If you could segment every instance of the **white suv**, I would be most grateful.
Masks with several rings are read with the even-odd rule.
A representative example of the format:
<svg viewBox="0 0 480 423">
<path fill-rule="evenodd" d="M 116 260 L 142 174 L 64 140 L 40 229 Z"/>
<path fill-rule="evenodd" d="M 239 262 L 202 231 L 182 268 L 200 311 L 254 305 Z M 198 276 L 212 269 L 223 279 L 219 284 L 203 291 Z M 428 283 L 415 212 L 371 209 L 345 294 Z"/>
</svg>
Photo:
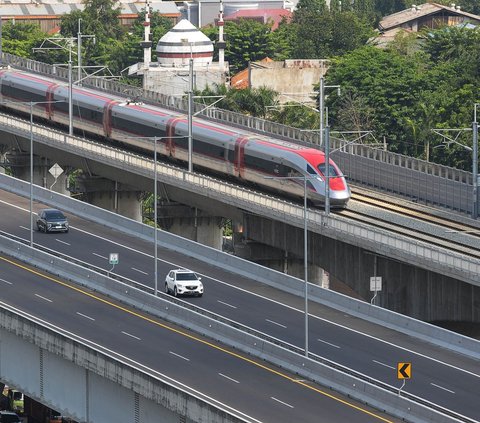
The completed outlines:
<svg viewBox="0 0 480 423">
<path fill-rule="evenodd" d="M 166 277 L 165 282 L 165 293 L 173 293 L 175 296 L 187 294 L 193 295 L 201 297 L 204 291 L 202 282 L 200 282 L 201 278 L 197 276 L 194 272 L 184 269 L 179 269 L 175 270 L 171 270 Z"/>
</svg>

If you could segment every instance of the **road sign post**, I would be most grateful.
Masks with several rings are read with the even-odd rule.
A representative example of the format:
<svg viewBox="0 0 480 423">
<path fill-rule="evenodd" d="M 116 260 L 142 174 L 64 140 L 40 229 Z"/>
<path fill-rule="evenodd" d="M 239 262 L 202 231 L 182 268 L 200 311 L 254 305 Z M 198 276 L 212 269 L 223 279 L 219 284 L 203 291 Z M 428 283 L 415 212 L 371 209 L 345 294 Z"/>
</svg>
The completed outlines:
<svg viewBox="0 0 480 423">
<path fill-rule="evenodd" d="M 119 263 L 119 254 L 117 253 L 110 253 L 109 258 L 109 262 L 112 266 L 112 267 L 109 272 L 112 272 L 115 266 L 115 265 Z"/>
<path fill-rule="evenodd" d="M 411 363 L 407 362 L 398 362 L 397 365 L 397 377 L 398 379 L 403 381 L 402 385 L 399 389 L 399 395 L 401 395 L 401 392 L 404 387 L 406 383 L 406 380 L 411 378 Z"/>
<path fill-rule="evenodd" d="M 57 182 L 57 178 L 63 173 L 63 169 L 56 163 L 49 169 L 49 173 L 54 177 L 54 181 L 52 185 L 50 186 L 50 190 L 52 189 L 53 185 Z"/>
</svg>

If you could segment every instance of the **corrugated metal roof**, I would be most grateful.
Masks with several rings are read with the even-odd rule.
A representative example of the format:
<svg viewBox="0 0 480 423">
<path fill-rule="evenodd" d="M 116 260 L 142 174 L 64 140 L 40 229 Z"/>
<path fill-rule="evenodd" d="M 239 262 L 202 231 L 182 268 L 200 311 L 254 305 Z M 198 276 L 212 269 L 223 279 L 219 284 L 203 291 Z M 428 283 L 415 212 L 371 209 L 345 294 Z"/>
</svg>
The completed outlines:
<svg viewBox="0 0 480 423">
<path fill-rule="evenodd" d="M 480 16 L 468 13 L 456 8 L 435 3 L 427 3 L 414 7 L 387 16 L 379 22 L 379 29 L 383 31 L 393 28 L 422 17 L 437 13 L 443 10 L 458 16 L 464 16 L 480 22 Z"/>
<path fill-rule="evenodd" d="M 84 10 L 84 5 L 79 1 L 61 0 L 57 1 L 47 0 L 33 0 L 29 1 L 15 0 L 0 0 L 1 14 L 3 19 L 26 16 L 57 16 L 72 12 L 76 10 Z M 170 15 L 179 16 L 180 12 L 174 2 L 166 1 L 162 2 L 151 2 L 152 11 L 156 11 L 163 15 Z M 138 15 L 141 10 L 145 8 L 145 2 L 134 2 L 120 1 L 121 15 Z"/>
</svg>

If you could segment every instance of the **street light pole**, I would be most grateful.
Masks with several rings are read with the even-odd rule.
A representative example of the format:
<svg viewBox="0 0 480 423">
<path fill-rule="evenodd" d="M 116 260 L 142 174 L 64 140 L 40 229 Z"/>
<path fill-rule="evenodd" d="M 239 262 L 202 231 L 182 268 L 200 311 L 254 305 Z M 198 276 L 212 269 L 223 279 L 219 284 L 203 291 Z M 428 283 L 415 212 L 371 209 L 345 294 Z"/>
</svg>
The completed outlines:
<svg viewBox="0 0 480 423">
<path fill-rule="evenodd" d="M 188 171 L 191 172 L 193 171 L 193 141 L 192 137 L 193 127 L 193 103 L 192 105 L 193 99 L 193 58 L 191 57 L 189 61 L 189 80 L 188 103 Z"/>
<path fill-rule="evenodd" d="M 478 178 L 478 134 L 477 111 L 477 106 L 480 103 L 474 103 L 474 120 L 472 124 L 473 136 L 473 163 L 472 167 L 473 185 L 473 199 L 472 218 L 477 220 L 479 209 L 478 211 L 479 205 Z"/>
<path fill-rule="evenodd" d="M 157 137 L 154 137 L 154 200 L 153 204 L 154 210 L 154 261 L 154 295 L 157 296 L 158 294 L 158 267 L 157 246 L 158 237 L 157 230 L 157 218 L 158 220 L 157 211 Z"/>
<path fill-rule="evenodd" d="M 326 178 L 325 185 L 325 215 L 328 216 L 330 212 L 330 168 L 329 164 L 330 148 L 330 129 L 327 124 L 325 131 L 325 180 Z"/>
<path fill-rule="evenodd" d="M 308 303 L 308 234 L 307 211 L 307 179 L 318 179 L 315 177 L 309 177 L 307 174 L 302 176 L 284 176 L 286 177 L 278 176 L 279 177 L 271 176 L 265 176 L 264 179 L 279 179 L 298 180 L 303 179 L 304 197 L 303 211 L 304 227 L 304 312 L 305 340 L 304 353 L 306 357 L 308 357 L 309 351 L 309 326 Z"/>
<path fill-rule="evenodd" d="M 68 72 L 68 92 L 69 114 L 69 135 L 72 136 L 73 134 L 73 102 L 72 104 L 73 96 L 73 92 L 72 71 L 72 57 L 71 44 L 69 50 Z"/>
<path fill-rule="evenodd" d="M 308 236 L 307 213 L 307 176 L 305 175 L 303 176 L 304 182 L 304 243 L 304 296 L 305 302 L 304 307 L 305 329 L 305 356 L 308 357 L 308 345 L 309 347 L 308 334 L 309 333 L 308 326 L 309 321 L 308 318 L 308 249 Z"/>
<path fill-rule="evenodd" d="M 33 248 L 33 102 L 30 102 L 30 203 L 30 247 Z"/>
</svg>

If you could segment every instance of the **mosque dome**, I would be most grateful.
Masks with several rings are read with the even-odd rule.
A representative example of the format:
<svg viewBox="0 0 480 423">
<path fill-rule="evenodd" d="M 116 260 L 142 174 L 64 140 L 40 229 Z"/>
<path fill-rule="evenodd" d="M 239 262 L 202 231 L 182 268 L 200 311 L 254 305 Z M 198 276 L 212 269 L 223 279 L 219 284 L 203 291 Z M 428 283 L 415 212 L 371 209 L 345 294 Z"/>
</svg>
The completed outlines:
<svg viewBox="0 0 480 423">
<path fill-rule="evenodd" d="M 194 58 L 194 65 L 211 63 L 213 59 L 213 44 L 211 40 L 186 19 L 183 19 L 159 40 L 156 47 L 157 59 L 160 65 L 165 66 L 187 66 L 190 58 Z"/>
</svg>

